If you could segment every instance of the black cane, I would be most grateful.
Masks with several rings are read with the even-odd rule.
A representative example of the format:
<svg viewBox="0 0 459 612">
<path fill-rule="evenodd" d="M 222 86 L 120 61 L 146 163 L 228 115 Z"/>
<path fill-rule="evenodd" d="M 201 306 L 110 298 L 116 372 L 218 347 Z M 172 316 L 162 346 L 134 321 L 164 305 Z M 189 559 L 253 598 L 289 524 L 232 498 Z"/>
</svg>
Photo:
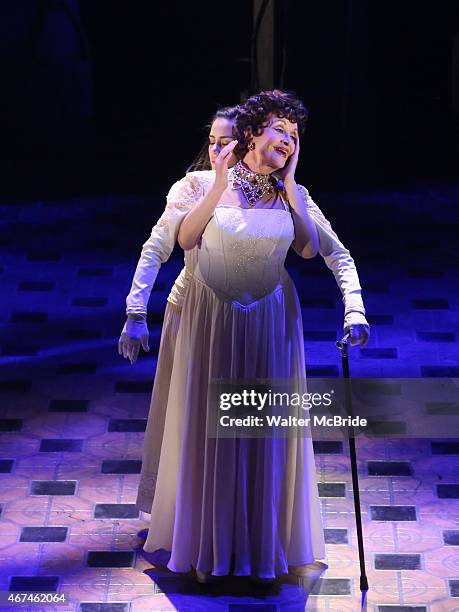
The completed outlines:
<svg viewBox="0 0 459 612">
<path fill-rule="evenodd" d="M 348 428 L 351 469 L 355 512 L 360 568 L 360 591 L 368 591 L 368 581 L 366 573 L 364 551 L 360 501 L 358 477 L 354 430 L 353 426 L 349 424 Z M 352 401 L 348 355 L 348 347 L 350 336 L 348 332 L 341 340 L 336 342 L 336 346 L 341 352 L 343 375 L 345 381 L 345 399 L 348 416 L 352 418 Z"/>
</svg>

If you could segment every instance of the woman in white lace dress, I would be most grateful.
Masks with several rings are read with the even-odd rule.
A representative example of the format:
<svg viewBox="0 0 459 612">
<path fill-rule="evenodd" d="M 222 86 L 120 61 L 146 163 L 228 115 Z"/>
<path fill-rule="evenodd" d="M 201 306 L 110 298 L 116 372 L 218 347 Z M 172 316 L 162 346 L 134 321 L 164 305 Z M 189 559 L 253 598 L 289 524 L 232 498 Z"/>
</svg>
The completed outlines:
<svg viewBox="0 0 459 612">
<path fill-rule="evenodd" d="M 304 107 L 293 97 L 281 92 L 266 92 L 248 100 L 237 119 L 244 160 L 232 170 L 225 169 L 235 142 L 221 150 L 215 171 L 192 173 L 174 185 L 168 197 L 168 204 L 160 222 L 174 240 L 177 235 L 186 253 L 186 268 L 189 281 L 182 307 L 174 353 L 162 358 L 172 360 L 172 378 L 161 380 L 161 350 L 153 395 L 163 386 L 166 394 L 164 431 L 159 449 L 158 475 L 152 474 L 151 485 L 155 492 L 151 508 L 151 525 L 144 549 L 148 552 L 162 547 L 172 552 L 168 567 L 175 572 L 188 572 L 193 566 L 200 576 L 247 575 L 266 580 L 307 565 L 325 556 L 311 440 L 247 439 L 226 440 L 206 438 L 208 383 L 214 378 L 305 378 L 301 314 L 295 288 L 283 265 L 288 248 L 292 246 L 303 258 L 314 256 L 318 248 L 340 284 L 346 308 L 345 327 L 350 327 L 355 343 L 365 343 L 368 336 L 358 277 L 351 257 L 304 188 L 294 182 L 299 150 L 298 133 L 306 119 Z M 283 176 L 285 191 L 277 189 L 278 183 L 270 179 L 277 169 Z M 145 445 L 153 442 L 146 434 Z"/>
<path fill-rule="evenodd" d="M 154 494 L 163 433 L 166 406 L 182 303 L 189 283 L 189 278 L 184 267 L 175 281 L 167 300 L 164 316 L 154 387 L 151 399 L 143 452 L 141 477 L 137 497 L 137 506 L 143 511 L 150 512 Z M 145 351 L 149 351 L 148 341 L 149 335 L 146 319 L 149 298 L 161 265 L 168 260 L 175 245 L 177 232 L 166 212 L 153 228 L 150 238 L 143 246 L 142 253 L 135 272 L 130 292 L 127 298 L 127 319 L 119 339 L 119 353 L 130 360 L 131 364 L 135 364 L 141 346 Z M 239 107 L 223 107 L 216 111 L 209 124 L 208 144 L 203 147 L 190 167 L 190 170 L 201 172 L 215 167 L 216 159 L 223 148 L 233 140 L 232 132 Z M 233 154 L 228 161 L 230 168 L 237 160 Z"/>
</svg>

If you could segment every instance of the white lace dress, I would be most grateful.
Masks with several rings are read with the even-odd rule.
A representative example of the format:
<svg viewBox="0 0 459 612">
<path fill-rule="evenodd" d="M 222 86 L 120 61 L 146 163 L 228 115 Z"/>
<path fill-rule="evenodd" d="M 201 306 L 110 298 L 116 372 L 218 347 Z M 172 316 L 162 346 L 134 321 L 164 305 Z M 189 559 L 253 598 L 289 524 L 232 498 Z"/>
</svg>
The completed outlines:
<svg viewBox="0 0 459 612">
<path fill-rule="evenodd" d="M 206 436 L 209 382 L 214 379 L 281 378 L 300 380 L 306 378 L 301 312 L 296 290 L 284 266 L 285 257 L 294 237 L 293 221 L 287 209 L 242 209 L 220 203 L 206 227 L 199 245 L 186 253 L 187 288 L 182 307 L 173 355 L 170 381 L 161 379 L 161 353 L 154 388 L 163 385 L 167 392 L 157 478 L 151 510 L 151 522 L 144 550 L 150 552 L 161 548 L 172 552 L 168 566 L 174 572 L 186 572 L 193 568 L 218 575 L 253 575 L 268 578 L 288 572 L 288 565 L 303 565 L 325 556 L 325 551 L 311 438 L 287 438 L 214 439 Z M 169 197 L 169 214 L 185 213 L 203 196 L 206 182 L 189 175 L 177 185 L 175 197 Z"/>
</svg>

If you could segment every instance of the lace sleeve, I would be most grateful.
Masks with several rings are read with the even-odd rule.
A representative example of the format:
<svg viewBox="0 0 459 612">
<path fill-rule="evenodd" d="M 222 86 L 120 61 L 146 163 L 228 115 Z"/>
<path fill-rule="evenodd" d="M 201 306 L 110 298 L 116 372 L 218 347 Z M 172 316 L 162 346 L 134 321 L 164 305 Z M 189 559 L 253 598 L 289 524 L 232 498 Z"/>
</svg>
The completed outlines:
<svg viewBox="0 0 459 612">
<path fill-rule="evenodd" d="M 328 220 L 317 205 L 310 196 L 308 191 L 303 185 L 297 185 L 307 205 L 308 210 L 316 226 L 319 237 L 319 252 L 322 256 L 327 266 L 332 272 L 341 291 L 345 308 L 345 313 L 352 312 L 359 312 L 365 315 L 365 310 L 361 294 L 361 287 L 355 263 L 349 251 L 339 239 Z"/>
<path fill-rule="evenodd" d="M 126 299 L 127 313 L 146 313 L 149 297 L 160 268 L 169 258 L 175 245 L 181 221 L 194 204 L 203 196 L 203 190 L 199 181 L 195 176 L 189 174 L 174 184 L 168 194 L 165 210 L 151 232 L 149 239 L 143 244 L 140 258 L 137 265 L 129 294 Z"/>
<path fill-rule="evenodd" d="M 183 218 L 196 202 L 203 197 L 204 191 L 198 178 L 190 173 L 172 186 L 167 196 L 167 204 L 163 214 L 158 222 L 160 226 L 168 224 L 173 217 L 180 221 Z"/>
</svg>

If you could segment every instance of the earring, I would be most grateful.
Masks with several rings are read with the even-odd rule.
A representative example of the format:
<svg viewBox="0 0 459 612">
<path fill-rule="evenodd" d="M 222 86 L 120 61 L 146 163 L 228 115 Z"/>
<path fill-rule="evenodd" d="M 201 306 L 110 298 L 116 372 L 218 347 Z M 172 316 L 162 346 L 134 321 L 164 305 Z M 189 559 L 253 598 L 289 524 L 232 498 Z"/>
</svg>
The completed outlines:
<svg viewBox="0 0 459 612">
<path fill-rule="evenodd" d="M 248 146 L 248 149 L 252 151 L 255 149 L 255 143 L 252 141 L 251 141 Z"/>
</svg>

